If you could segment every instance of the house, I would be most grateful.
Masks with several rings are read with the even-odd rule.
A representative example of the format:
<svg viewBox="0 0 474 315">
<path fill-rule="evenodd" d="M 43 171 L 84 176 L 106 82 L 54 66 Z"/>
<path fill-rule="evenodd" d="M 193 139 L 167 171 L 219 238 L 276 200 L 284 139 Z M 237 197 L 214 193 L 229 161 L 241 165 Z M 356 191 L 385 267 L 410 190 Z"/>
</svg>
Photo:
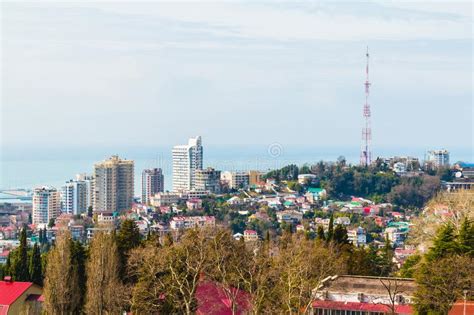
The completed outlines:
<svg viewBox="0 0 474 315">
<path fill-rule="evenodd" d="M 172 218 L 170 222 L 170 228 L 173 230 L 185 229 L 197 227 L 214 227 L 215 225 L 215 217 L 213 216 L 193 216 L 187 217 L 181 216 L 177 216 Z"/>
<path fill-rule="evenodd" d="M 350 242 L 356 246 L 365 246 L 366 244 L 366 232 L 364 228 L 360 227 L 359 227 L 355 229 L 351 229 L 347 231 L 348 238 L 349 242 Z"/>
<path fill-rule="evenodd" d="M 448 313 L 448 315 L 459 315 L 474 314 L 474 301 L 470 300 L 465 300 L 467 301 L 461 300 L 457 300 L 453 305 Z"/>
<path fill-rule="evenodd" d="M 237 205 L 242 203 L 242 199 L 237 196 L 233 196 L 235 197 L 232 197 L 226 201 L 228 203 L 226 204 L 233 205 Z"/>
<path fill-rule="evenodd" d="M 11 277 L 5 277 L 4 281 L 0 281 L 0 314 L 5 315 L 14 315 L 24 313 L 28 313 L 26 311 L 33 308 L 37 310 L 40 309 L 43 301 L 42 293 L 42 289 L 31 282 L 19 282 L 11 280 Z"/>
<path fill-rule="evenodd" d="M 116 222 L 116 217 L 113 212 L 101 212 L 97 217 L 97 223 L 100 225 L 110 226 L 114 226 Z"/>
<path fill-rule="evenodd" d="M 337 314 L 379 315 L 384 314 L 392 314 L 405 315 L 414 314 L 414 310 L 412 307 L 413 299 L 413 295 L 416 289 L 416 285 L 414 279 L 400 278 L 380 277 L 337 275 L 325 278 L 318 287 L 313 290 L 315 298 L 312 304 L 312 314 L 316 315 Z"/>
<path fill-rule="evenodd" d="M 305 196 L 310 203 L 314 203 L 317 201 L 324 199 L 327 195 L 327 193 L 325 189 L 321 188 L 317 188 L 309 187 Z"/>
<path fill-rule="evenodd" d="M 187 209 L 191 211 L 196 210 L 202 209 L 202 200 L 197 198 L 195 198 L 187 200 L 186 205 L 187 205 Z"/>
<path fill-rule="evenodd" d="M 298 183 L 302 185 L 305 185 L 314 182 L 317 178 L 317 176 L 313 174 L 299 174 L 298 177 Z"/>
<path fill-rule="evenodd" d="M 0 247 L 0 265 L 2 265 L 6 264 L 10 251 L 5 249 L 2 247 Z"/>
<path fill-rule="evenodd" d="M 302 213 L 295 210 L 286 210 L 277 213 L 277 219 L 279 223 L 285 222 L 288 223 L 298 223 L 302 221 L 303 215 Z"/>
<path fill-rule="evenodd" d="M 351 222 L 350 218 L 348 217 L 338 217 L 334 219 L 334 224 L 336 225 L 340 225 L 349 226 Z"/>
<path fill-rule="evenodd" d="M 244 240 L 248 242 L 249 241 L 257 241 L 258 239 L 258 235 L 256 231 L 252 230 L 245 230 L 243 234 Z"/>
</svg>

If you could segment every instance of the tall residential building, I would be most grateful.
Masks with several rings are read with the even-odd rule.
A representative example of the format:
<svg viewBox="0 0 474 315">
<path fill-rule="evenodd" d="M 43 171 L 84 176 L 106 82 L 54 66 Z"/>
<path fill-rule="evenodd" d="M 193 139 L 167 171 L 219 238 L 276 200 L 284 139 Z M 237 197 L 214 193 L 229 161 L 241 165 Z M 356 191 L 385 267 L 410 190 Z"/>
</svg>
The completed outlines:
<svg viewBox="0 0 474 315">
<path fill-rule="evenodd" d="M 196 170 L 199 170 L 203 168 L 203 150 L 201 142 L 201 137 L 197 136 L 196 138 L 190 138 L 187 145 L 178 145 L 173 147 L 172 154 L 173 176 L 173 191 L 177 192 L 194 190 L 195 186 L 195 176 Z"/>
<path fill-rule="evenodd" d="M 94 212 L 102 212 L 106 211 L 111 212 L 125 210 L 131 207 L 133 202 L 134 186 L 134 161 L 128 160 L 120 159 L 116 154 L 109 159 L 94 165 L 94 184 L 93 207 Z"/>
<path fill-rule="evenodd" d="M 428 151 L 426 159 L 426 163 L 430 164 L 436 168 L 445 167 L 449 166 L 449 151 L 443 149 L 441 150 L 434 150 Z"/>
<path fill-rule="evenodd" d="M 75 215 L 78 215 L 87 211 L 87 198 L 89 194 L 87 185 L 85 181 L 75 180 L 69 180 L 63 187 L 62 185 L 61 202 L 62 212 Z"/>
<path fill-rule="evenodd" d="M 147 169 L 143 170 L 142 175 L 142 203 L 146 204 L 150 204 L 150 197 L 154 196 L 156 193 L 164 191 L 164 177 L 161 168 L 154 168 L 152 169 Z"/>
<path fill-rule="evenodd" d="M 85 173 L 80 173 L 82 174 L 76 174 L 76 181 L 82 181 L 85 183 L 86 187 L 87 194 L 86 199 L 86 209 L 89 209 L 89 207 L 93 206 L 94 188 L 94 177 Z"/>
<path fill-rule="evenodd" d="M 195 190 L 200 191 L 209 191 L 210 193 L 219 194 L 221 191 L 221 182 L 220 184 L 221 171 L 210 168 L 200 170 L 196 170 L 195 179 Z"/>
<path fill-rule="evenodd" d="M 51 219 L 55 219 L 60 213 L 60 194 L 57 189 L 52 187 L 45 186 L 34 189 L 32 202 L 33 200 L 32 218 L 33 224 L 39 225 L 40 224 L 48 224 Z"/>
</svg>

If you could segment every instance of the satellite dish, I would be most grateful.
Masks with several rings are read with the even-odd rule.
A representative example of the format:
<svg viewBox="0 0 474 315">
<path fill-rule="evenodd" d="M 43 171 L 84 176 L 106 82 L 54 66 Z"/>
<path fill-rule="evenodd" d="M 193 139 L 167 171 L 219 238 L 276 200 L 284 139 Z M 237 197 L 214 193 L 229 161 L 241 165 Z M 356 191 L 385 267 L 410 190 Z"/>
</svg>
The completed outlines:
<svg viewBox="0 0 474 315">
<path fill-rule="evenodd" d="M 455 177 L 457 178 L 461 178 L 462 176 L 462 172 L 459 171 L 455 173 Z"/>
</svg>

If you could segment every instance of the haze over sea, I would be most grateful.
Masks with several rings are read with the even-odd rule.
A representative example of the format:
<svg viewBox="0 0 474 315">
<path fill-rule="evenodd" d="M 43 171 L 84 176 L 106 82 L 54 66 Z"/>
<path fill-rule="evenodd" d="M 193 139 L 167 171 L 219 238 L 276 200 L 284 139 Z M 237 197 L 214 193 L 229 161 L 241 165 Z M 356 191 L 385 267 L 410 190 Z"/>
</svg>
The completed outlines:
<svg viewBox="0 0 474 315">
<path fill-rule="evenodd" d="M 76 173 L 85 173 L 92 174 L 94 163 L 105 159 L 111 155 L 116 154 L 123 158 L 135 160 L 135 195 L 139 196 L 141 187 L 141 171 L 145 168 L 159 167 L 163 169 L 165 178 L 165 190 L 171 190 L 172 178 L 171 151 L 172 145 L 152 147 L 109 147 L 71 148 L 65 147 L 59 148 L 21 148 L 5 147 L 1 155 L 0 189 L 32 188 L 43 185 L 49 185 L 59 188 L 68 180 L 74 178 Z M 295 146 L 276 143 L 265 145 L 207 145 L 203 138 L 204 152 L 204 167 L 213 167 L 220 170 L 246 170 L 255 169 L 265 171 L 271 169 L 279 168 L 292 163 L 299 165 L 312 164 L 321 160 L 328 161 L 334 161 L 340 156 L 344 156 L 349 163 L 358 163 L 359 157 L 359 147 L 317 147 L 317 139 L 315 135 L 315 143 L 307 146 Z M 417 157 L 423 160 L 425 153 L 428 149 L 439 149 L 420 146 L 419 148 L 373 148 L 374 156 L 381 156 L 408 155 Z M 474 161 L 472 148 L 447 148 L 451 153 L 451 163 L 458 161 Z"/>
</svg>

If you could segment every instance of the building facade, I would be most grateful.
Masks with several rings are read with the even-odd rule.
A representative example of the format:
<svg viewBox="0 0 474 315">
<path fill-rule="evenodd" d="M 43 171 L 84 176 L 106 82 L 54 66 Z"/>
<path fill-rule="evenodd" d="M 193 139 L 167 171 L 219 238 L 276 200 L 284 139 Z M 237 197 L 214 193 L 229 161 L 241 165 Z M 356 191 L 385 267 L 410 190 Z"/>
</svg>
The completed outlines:
<svg viewBox="0 0 474 315">
<path fill-rule="evenodd" d="M 113 156 L 110 158 L 102 162 L 95 164 L 94 169 L 94 187 L 93 208 L 94 212 L 111 212 L 125 210 L 131 207 L 133 202 L 134 184 L 134 161 L 121 159 L 117 156 Z"/>
<path fill-rule="evenodd" d="M 180 192 L 192 190 L 195 188 L 195 178 L 196 170 L 201 170 L 203 167 L 203 150 L 201 138 L 202 137 L 198 136 L 195 138 L 190 138 L 187 145 L 178 145 L 173 147 L 172 154 L 173 178 L 173 192 Z"/>
<path fill-rule="evenodd" d="M 444 149 L 440 150 L 434 150 L 428 151 L 426 159 L 426 161 L 429 165 L 434 167 L 437 168 L 443 167 L 447 167 L 449 166 L 449 162 L 450 156 L 449 151 L 448 151 Z"/>
<path fill-rule="evenodd" d="M 155 168 L 151 169 L 146 169 L 142 171 L 142 203 L 146 204 L 150 204 L 150 197 L 154 196 L 157 193 L 164 191 L 164 176 L 161 168 Z"/>
<path fill-rule="evenodd" d="M 87 201 L 89 193 L 88 188 L 86 182 L 82 181 L 74 180 L 70 180 L 62 187 L 61 196 L 61 208 L 62 212 L 75 215 L 79 215 L 87 211 Z"/>
<path fill-rule="evenodd" d="M 34 189 L 32 201 L 33 203 L 32 216 L 33 224 L 39 225 L 42 224 L 48 224 L 51 219 L 54 219 L 59 216 L 60 212 L 60 194 L 57 189 L 52 187 L 45 186 Z"/>
<path fill-rule="evenodd" d="M 195 191 L 209 191 L 210 193 L 219 194 L 221 191 L 221 184 L 220 180 L 221 176 L 221 171 L 210 168 L 200 170 L 196 170 L 195 179 Z"/>
<path fill-rule="evenodd" d="M 86 199 L 86 209 L 88 209 L 93 206 L 94 188 L 94 177 L 85 173 L 80 173 L 82 174 L 76 174 L 76 181 L 81 181 L 85 183 L 86 187 L 87 194 Z"/>
<path fill-rule="evenodd" d="M 226 171 L 221 173 L 221 180 L 226 187 L 230 189 L 236 189 L 245 188 L 249 186 L 250 181 L 250 177 L 249 172 Z"/>
</svg>

